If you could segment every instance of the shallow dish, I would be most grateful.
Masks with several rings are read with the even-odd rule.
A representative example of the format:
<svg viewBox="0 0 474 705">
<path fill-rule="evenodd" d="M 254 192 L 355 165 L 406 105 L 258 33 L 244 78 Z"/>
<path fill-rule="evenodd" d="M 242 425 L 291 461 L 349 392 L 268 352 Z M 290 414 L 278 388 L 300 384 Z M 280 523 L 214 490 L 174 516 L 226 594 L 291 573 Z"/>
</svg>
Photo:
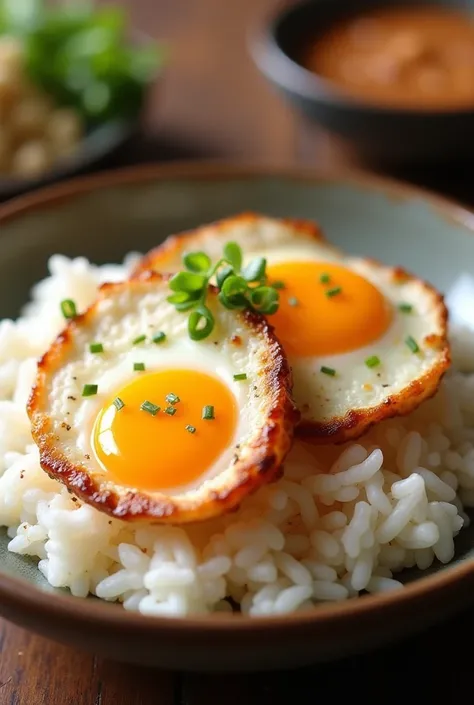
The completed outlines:
<svg viewBox="0 0 474 705">
<path fill-rule="evenodd" d="M 275 216 L 317 219 L 334 243 L 352 253 L 366 255 L 408 268 L 446 292 L 461 272 L 474 273 L 474 215 L 456 205 L 416 189 L 358 174 L 327 176 L 308 171 L 270 171 L 209 165 L 173 165 L 130 169 L 65 183 L 16 200 L 0 209 L 0 317 L 15 317 L 34 283 L 46 275 L 46 262 L 53 251 L 72 256 L 86 255 L 92 262 L 119 262 L 127 251 L 147 251 L 169 234 L 245 210 L 253 210 Z M 77 598 L 48 586 L 32 561 L 8 552 L 6 533 L 0 532 L 0 613 L 15 622 L 50 637 L 117 659 L 168 668 L 195 670 L 252 670 L 294 666 L 330 659 L 387 642 L 435 622 L 462 608 L 472 600 L 474 528 L 458 535 L 456 559 L 448 566 L 435 565 L 422 577 L 416 570 L 403 573 L 406 589 L 377 596 L 369 596 L 282 617 L 250 618 L 228 615 L 179 619 L 147 618 L 130 613 L 113 604 Z"/>
</svg>

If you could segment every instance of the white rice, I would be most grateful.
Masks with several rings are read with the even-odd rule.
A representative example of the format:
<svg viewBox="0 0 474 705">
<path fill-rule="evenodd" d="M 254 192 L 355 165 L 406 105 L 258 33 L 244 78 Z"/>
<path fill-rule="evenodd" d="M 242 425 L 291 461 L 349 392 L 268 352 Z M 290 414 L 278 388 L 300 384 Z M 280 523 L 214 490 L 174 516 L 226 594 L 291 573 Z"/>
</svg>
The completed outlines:
<svg viewBox="0 0 474 705">
<path fill-rule="evenodd" d="M 474 335 L 462 320 L 462 333 L 451 331 L 463 372 L 450 371 L 435 398 L 408 417 L 382 423 L 356 443 L 313 450 L 302 442 L 296 442 L 287 461 L 283 479 L 246 500 L 238 513 L 188 528 L 128 525 L 73 499 L 63 486 L 48 477 L 39 466 L 37 450 L 31 439 L 25 405 L 35 371 L 35 363 L 64 323 L 59 312 L 59 300 L 72 297 L 81 309 L 93 300 L 99 282 L 124 278 L 133 257 L 122 266 L 94 267 L 85 260 L 53 256 L 50 262 L 50 276 L 33 288 L 32 299 L 16 322 L 0 322 L 0 524 L 7 527 L 10 551 L 39 558 L 38 568 L 52 586 L 69 588 L 73 595 L 84 597 L 91 593 L 103 599 L 122 602 L 125 609 L 137 610 L 146 615 L 178 616 L 231 609 L 231 602 L 240 604 L 242 612 L 253 616 L 292 612 L 322 602 L 346 600 L 364 591 L 372 593 L 403 588 L 396 576 L 402 569 L 416 566 L 424 571 L 436 560 L 447 563 L 454 557 L 454 538 L 469 521 L 463 508 L 474 505 L 474 374 L 468 374 L 473 365 Z"/>
</svg>

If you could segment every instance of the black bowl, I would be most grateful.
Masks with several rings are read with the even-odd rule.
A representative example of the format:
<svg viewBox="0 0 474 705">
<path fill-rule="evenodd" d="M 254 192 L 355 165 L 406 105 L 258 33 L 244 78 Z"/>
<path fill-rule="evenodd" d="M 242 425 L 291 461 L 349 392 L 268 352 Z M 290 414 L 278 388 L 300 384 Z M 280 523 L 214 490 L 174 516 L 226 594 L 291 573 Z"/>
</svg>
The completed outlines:
<svg viewBox="0 0 474 705">
<path fill-rule="evenodd" d="M 258 68 L 291 103 L 308 118 L 348 143 L 360 154 L 367 158 L 399 165 L 408 163 L 427 164 L 474 156 L 474 141 L 472 137 L 474 125 L 474 106 L 468 109 L 418 110 L 371 104 L 345 94 L 335 84 L 316 75 L 300 65 L 296 59 L 304 41 L 316 33 L 322 32 L 334 22 L 350 14 L 361 14 L 366 10 L 388 5 L 380 0 L 305 0 L 294 3 L 286 2 L 264 22 L 251 37 L 251 51 Z M 474 10 L 474 0 L 416 0 L 417 5 L 442 5 L 463 10 Z M 393 0 L 398 5 L 413 5 L 413 0 Z"/>
</svg>

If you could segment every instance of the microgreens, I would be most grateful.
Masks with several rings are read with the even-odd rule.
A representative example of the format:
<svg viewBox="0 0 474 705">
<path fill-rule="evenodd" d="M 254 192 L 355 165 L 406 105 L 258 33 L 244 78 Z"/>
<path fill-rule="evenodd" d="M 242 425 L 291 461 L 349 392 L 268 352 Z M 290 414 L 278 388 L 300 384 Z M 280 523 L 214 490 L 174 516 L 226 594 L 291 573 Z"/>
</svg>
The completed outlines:
<svg viewBox="0 0 474 705">
<path fill-rule="evenodd" d="M 265 258 L 256 257 L 242 268 L 243 255 L 240 246 L 234 242 L 227 242 L 223 249 L 223 256 L 213 265 L 208 255 L 203 252 L 185 253 L 182 259 L 185 270 L 177 273 L 170 279 L 169 285 L 172 292 L 167 300 L 180 312 L 190 311 L 188 319 L 188 333 L 192 340 L 203 340 L 211 334 L 215 325 L 214 316 L 206 304 L 209 282 L 214 276 L 219 290 L 218 300 L 225 308 L 239 310 L 248 309 L 266 315 L 274 314 L 278 310 L 279 294 L 276 288 L 268 284 Z"/>
</svg>

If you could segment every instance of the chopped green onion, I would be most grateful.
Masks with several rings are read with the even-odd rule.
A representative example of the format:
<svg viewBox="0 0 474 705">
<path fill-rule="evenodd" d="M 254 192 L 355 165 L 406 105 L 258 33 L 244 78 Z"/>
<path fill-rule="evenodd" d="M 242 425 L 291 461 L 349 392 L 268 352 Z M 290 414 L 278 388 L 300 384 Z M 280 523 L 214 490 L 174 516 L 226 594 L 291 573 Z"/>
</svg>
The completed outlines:
<svg viewBox="0 0 474 705">
<path fill-rule="evenodd" d="M 153 343 L 158 344 L 162 343 L 166 339 L 166 335 L 164 332 L 160 331 L 154 335 L 152 339 Z"/>
<path fill-rule="evenodd" d="M 154 416 L 160 411 L 160 407 L 154 404 L 147 400 L 141 404 L 140 409 L 140 410 L 145 411 L 153 416 Z"/>
<path fill-rule="evenodd" d="M 285 285 L 286 286 L 284 282 L 280 280 L 276 280 L 278 281 L 273 282 L 270 286 L 275 289 L 285 289 Z"/>
<path fill-rule="evenodd" d="M 243 278 L 248 282 L 260 282 L 265 276 L 266 263 L 266 259 L 262 257 L 256 257 L 248 263 L 246 267 L 243 269 L 242 274 Z"/>
<path fill-rule="evenodd" d="M 372 368 L 376 367 L 380 365 L 380 358 L 374 355 L 370 357 L 365 360 L 365 364 L 368 368 Z"/>
<path fill-rule="evenodd" d="M 297 306 L 299 303 L 298 299 L 295 297 L 290 297 L 288 300 L 288 304 L 293 307 Z"/>
<path fill-rule="evenodd" d="M 215 416 L 214 415 L 214 406 L 210 405 L 207 405 L 203 407 L 202 414 L 202 419 L 209 420 L 214 420 Z"/>
<path fill-rule="evenodd" d="M 118 412 L 120 410 L 123 408 L 124 408 L 125 404 L 121 398 L 117 397 L 118 398 L 115 398 L 113 403 Z"/>
<path fill-rule="evenodd" d="M 146 336 L 147 335 L 143 334 L 139 336 L 132 341 L 132 344 L 135 345 L 139 344 L 145 341 L 146 340 Z"/>
<path fill-rule="evenodd" d="M 342 288 L 340 287 L 336 287 L 326 291 L 326 296 L 330 298 L 338 295 L 342 292 Z"/>
<path fill-rule="evenodd" d="M 93 396 L 97 394 L 98 390 L 98 385 L 96 384 L 85 384 L 83 387 L 82 396 L 85 397 Z"/>
<path fill-rule="evenodd" d="M 133 365 L 134 372 L 135 371 L 145 371 L 145 363 L 141 362 L 135 362 Z"/>
<path fill-rule="evenodd" d="M 90 343 L 89 348 L 90 352 L 94 354 L 97 353 L 102 353 L 104 349 L 102 343 Z"/>
<path fill-rule="evenodd" d="M 415 339 L 411 336 L 408 336 L 405 341 L 405 342 L 408 347 L 413 353 L 417 353 L 420 349 L 418 344 Z"/>
<path fill-rule="evenodd" d="M 194 426 L 190 425 L 186 425 L 185 430 L 187 430 L 189 433 L 194 434 L 196 430 L 196 428 Z"/>
<path fill-rule="evenodd" d="M 336 370 L 332 368 L 324 366 L 323 365 L 320 369 L 321 372 L 329 376 L 335 376 L 336 374 Z"/>
<path fill-rule="evenodd" d="M 74 301 L 70 299 L 66 299 L 60 302 L 62 303 L 60 305 L 63 316 L 67 319 L 73 319 L 77 314 L 77 310 L 76 305 Z"/>
<path fill-rule="evenodd" d="M 236 381 L 242 381 L 247 379 L 247 377 L 246 373 L 239 373 L 233 375 L 233 380 Z"/>
<path fill-rule="evenodd" d="M 327 273 L 322 273 L 320 276 L 320 282 L 323 284 L 328 284 L 330 281 L 330 275 Z"/>
<path fill-rule="evenodd" d="M 170 406 L 165 409 L 165 413 L 171 416 L 173 416 L 177 411 L 176 407 Z"/>
<path fill-rule="evenodd" d="M 405 303 L 401 303 L 398 307 L 399 311 L 403 313 L 410 313 L 413 311 L 413 307 L 411 304 Z"/>
<path fill-rule="evenodd" d="M 227 242 L 223 249 L 224 257 L 231 266 L 236 273 L 240 271 L 242 264 L 242 251 L 239 245 L 235 242 Z"/>
<path fill-rule="evenodd" d="M 173 393 L 168 393 L 170 394 L 166 395 L 165 399 L 169 404 L 174 405 L 180 402 L 180 398 L 176 395 Z"/>
</svg>

